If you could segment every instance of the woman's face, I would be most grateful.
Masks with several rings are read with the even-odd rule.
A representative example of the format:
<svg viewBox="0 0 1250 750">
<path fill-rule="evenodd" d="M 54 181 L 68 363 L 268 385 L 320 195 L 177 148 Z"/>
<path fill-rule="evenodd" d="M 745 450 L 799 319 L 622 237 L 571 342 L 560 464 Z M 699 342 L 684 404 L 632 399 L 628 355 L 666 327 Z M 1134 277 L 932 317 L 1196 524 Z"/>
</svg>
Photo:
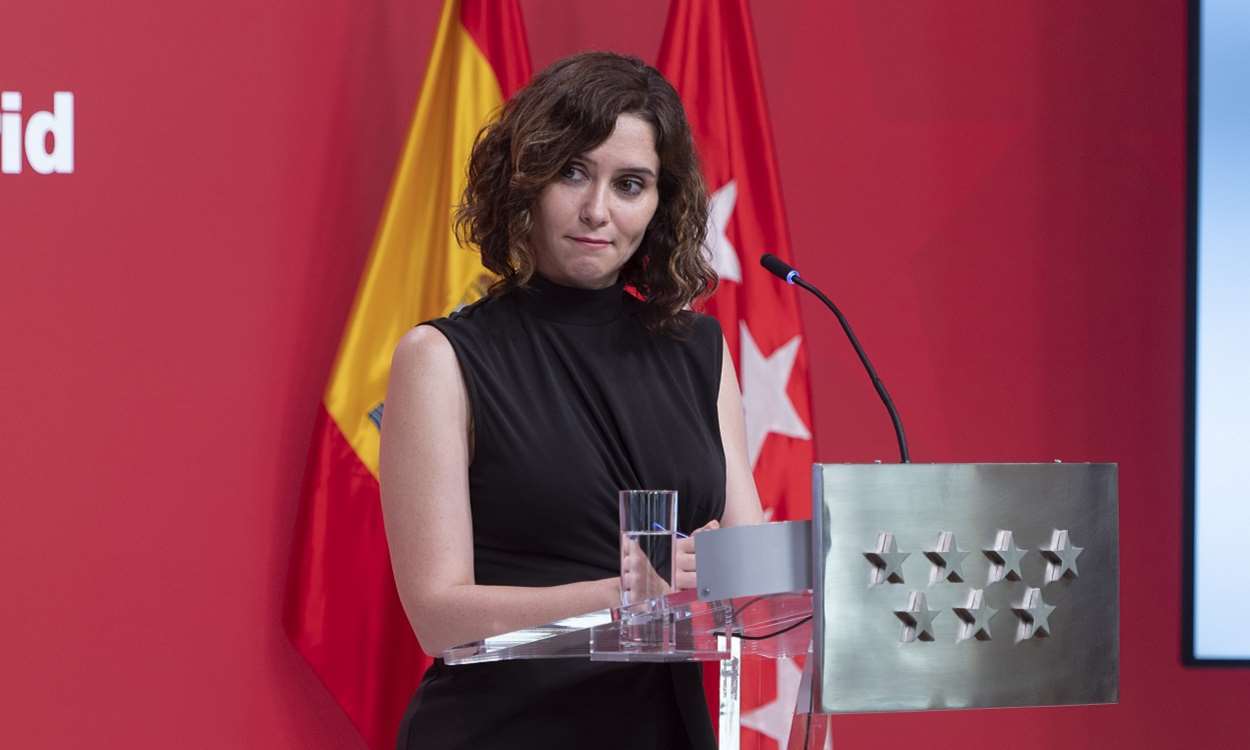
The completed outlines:
<svg viewBox="0 0 1250 750">
<path fill-rule="evenodd" d="M 621 114 L 612 133 L 600 146 L 571 160 L 558 177 L 544 188 L 536 203 L 530 237 L 539 272 L 551 281 L 568 286 L 596 289 L 610 286 L 616 282 L 620 270 L 638 248 L 658 205 L 658 179 L 660 166 L 652 126 L 636 115 Z"/>
</svg>

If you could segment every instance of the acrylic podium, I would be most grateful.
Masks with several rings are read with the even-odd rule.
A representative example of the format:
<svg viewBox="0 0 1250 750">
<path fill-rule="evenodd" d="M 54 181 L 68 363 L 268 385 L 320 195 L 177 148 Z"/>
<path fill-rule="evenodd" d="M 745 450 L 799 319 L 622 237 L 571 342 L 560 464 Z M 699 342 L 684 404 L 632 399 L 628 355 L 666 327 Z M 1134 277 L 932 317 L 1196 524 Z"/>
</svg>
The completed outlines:
<svg viewBox="0 0 1250 750">
<path fill-rule="evenodd" d="M 512 659 L 576 658 L 606 661 L 720 661 L 720 748 L 739 747 L 739 669 L 741 656 L 807 657 L 788 746 L 794 750 L 824 748 L 830 714 L 1115 703 L 1119 696 L 1117 467 L 1112 464 L 1047 464 L 928 464 L 814 465 L 812 520 L 720 529 L 696 535 L 697 588 L 615 610 L 603 610 L 449 649 L 442 655 L 449 665 Z"/>
</svg>

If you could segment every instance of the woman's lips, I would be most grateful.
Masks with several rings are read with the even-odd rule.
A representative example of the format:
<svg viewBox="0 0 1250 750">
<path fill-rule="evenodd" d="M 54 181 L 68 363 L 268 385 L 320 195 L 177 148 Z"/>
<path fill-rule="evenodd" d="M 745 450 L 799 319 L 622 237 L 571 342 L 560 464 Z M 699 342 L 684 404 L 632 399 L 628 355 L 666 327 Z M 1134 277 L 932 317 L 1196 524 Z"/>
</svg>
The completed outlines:
<svg viewBox="0 0 1250 750">
<path fill-rule="evenodd" d="M 575 236 L 569 238 L 578 243 L 593 247 L 604 247 L 609 245 L 612 243 L 608 240 L 586 237 L 581 237 Z"/>
</svg>

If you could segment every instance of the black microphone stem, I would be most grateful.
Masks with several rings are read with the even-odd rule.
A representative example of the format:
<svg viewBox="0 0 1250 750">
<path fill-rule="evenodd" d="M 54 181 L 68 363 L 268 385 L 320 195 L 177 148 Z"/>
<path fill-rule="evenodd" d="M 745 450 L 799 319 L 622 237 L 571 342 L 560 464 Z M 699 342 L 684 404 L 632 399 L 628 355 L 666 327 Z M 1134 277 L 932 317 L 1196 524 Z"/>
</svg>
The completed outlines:
<svg viewBox="0 0 1250 750">
<path fill-rule="evenodd" d="M 805 281 L 795 272 L 792 282 L 811 292 L 827 306 L 837 318 L 860 360 L 868 373 L 874 388 L 884 404 L 892 421 L 898 444 L 901 463 L 910 463 L 910 457 L 901 420 L 889 394 L 855 335 L 848 321 L 836 305 L 823 294 L 819 289 Z"/>
</svg>

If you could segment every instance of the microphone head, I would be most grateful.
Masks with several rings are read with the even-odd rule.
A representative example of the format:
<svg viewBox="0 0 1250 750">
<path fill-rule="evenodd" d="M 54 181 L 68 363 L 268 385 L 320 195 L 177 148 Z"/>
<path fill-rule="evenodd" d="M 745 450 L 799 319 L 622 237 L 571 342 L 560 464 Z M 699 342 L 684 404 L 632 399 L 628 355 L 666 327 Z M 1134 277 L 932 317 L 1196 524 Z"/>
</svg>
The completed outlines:
<svg viewBox="0 0 1250 750">
<path fill-rule="evenodd" d="M 794 284 L 793 279 L 798 277 L 798 273 L 793 267 L 786 263 L 776 256 L 770 253 L 766 253 L 761 256 L 760 263 L 767 270 L 774 275 L 788 283 Z"/>
</svg>

